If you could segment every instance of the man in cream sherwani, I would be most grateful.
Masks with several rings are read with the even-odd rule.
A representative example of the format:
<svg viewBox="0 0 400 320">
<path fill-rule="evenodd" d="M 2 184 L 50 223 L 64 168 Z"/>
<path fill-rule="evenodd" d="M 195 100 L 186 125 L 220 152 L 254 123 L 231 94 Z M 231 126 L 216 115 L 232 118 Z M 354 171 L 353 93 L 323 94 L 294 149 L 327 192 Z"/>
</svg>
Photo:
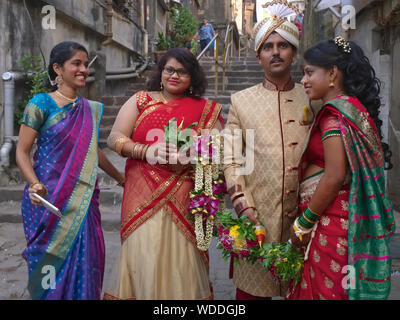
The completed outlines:
<svg viewBox="0 0 400 320">
<path fill-rule="evenodd" d="M 224 170 L 228 191 L 237 215 L 245 215 L 254 222 L 259 221 L 263 223 L 266 229 L 266 243 L 275 243 L 286 242 L 289 238 L 289 231 L 297 211 L 298 179 L 298 165 L 313 117 L 308 98 L 302 85 L 294 83 L 291 77 L 291 65 L 295 62 L 299 40 L 299 29 L 278 12 L 274 12 L 274 2 L 281 4 L 286 1 L 273 1 L 267 17 L 257 23 L 254 28 L 255 46 L 257 58 L 265 73 L 265 78 L 262 83 L 233 94 L 231 98 L 231 106 L 226 126 L 227 132 L 225 139 L 228 147 L 225 151 L 225 163 Z M 268 299 L 274 296 L 285 296 L 286 287 L 276 280 L 262 268 L 260 262 L 250 265 L 243 261 L 233 268 L 233 281 L 237 289 L 236 299 L 241 300 Z M 249 173 L 242 169 L 242 157 L 228 152 L 241 145 L 243 150 L 244 164 L 249 169 L 254 158 L 254 167 Z M 288 4 L 288 9 L 298 10 Z M 254 133 L 254 144 L 252 137 Z"/>
</svg>

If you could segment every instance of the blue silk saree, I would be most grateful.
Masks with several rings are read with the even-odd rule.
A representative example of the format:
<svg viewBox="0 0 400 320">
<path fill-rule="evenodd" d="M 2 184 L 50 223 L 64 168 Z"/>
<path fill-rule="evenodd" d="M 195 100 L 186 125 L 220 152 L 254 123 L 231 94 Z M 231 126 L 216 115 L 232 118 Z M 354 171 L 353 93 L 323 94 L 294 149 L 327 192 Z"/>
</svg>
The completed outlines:
<svg viewBox="0 0 400 320">
<path fill-rule="evenodd" d="M 27 244 L 22 256 L 27 260 L 29 276 L 28 287 L 32 299 L 47 299 L 51 300 L 68 299 L 91 300 L 100 299 L 104 272 L 105 251 L 99 207 L 99 189 L 97 183 L 98 159 L 98 137 L 103 108 L 101 103 L 79 98 L 75 105 L 69 104 L 61 108 L 55 102 L 48 93 L 41 93 L 32 98 L 26 107 L 22 123 L 38 132 L 37 149 L 34 155 L 34 170 L 38 178 L 48 189 L 47 200 L 59 208 L 63 216 L 61 219 L 44 207 L 32 205 L 28 193 L 28 184 L 23 192 L 22 209 L 23 223 Z"/>
</svg>

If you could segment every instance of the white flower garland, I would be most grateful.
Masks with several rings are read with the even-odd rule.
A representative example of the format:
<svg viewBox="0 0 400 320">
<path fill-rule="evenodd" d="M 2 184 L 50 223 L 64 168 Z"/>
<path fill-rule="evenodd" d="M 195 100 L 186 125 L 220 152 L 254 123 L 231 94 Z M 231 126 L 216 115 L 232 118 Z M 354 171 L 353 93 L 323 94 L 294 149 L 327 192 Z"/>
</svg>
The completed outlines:
<svg viewBox="0 0 400 320">
<path fill-rule="evenodd" d="M 213 145 L 214 158 L 211 158 L 211 163 L 207 162 L 199 155 L 195 169 L 195 193 L 203 190 L 207 197 L 213 197 L 213 181 L 216 181 L 220 175 L 222 148 L 222 136 L 212 136 L 210 143 Z M 206 222 L 206 233 L 204 236 L 203 216 L 203 212 L 195 213 L 195 231 L 198 250 L 207 251 L 211 243 L 214 223 L 214 215 L 208 215 Z M 219 212 L 225 209 L 225 202 L 223 198 L 220 203 L 218 210 Z M 212 163 L 215 159 L 216 163 Z M 201 139 L 201 136 L 196 138 Z"/>
</svg>

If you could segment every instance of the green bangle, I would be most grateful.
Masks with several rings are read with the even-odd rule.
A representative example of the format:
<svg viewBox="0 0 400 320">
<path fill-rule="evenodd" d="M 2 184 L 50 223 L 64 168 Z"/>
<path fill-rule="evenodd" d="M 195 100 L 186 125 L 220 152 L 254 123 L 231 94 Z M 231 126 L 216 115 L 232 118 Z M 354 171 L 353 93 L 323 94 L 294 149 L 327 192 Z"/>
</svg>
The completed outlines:
<svg viewBox="0 0 400 320">
<path fill-rule="evenodd" d="M 300 226 L 307 230 L 313 228 L 314 224 L 309 222 L 305 219 L 304 219 L 303 215 L 299 217 L 298 222 Z"/>
<path fill-rule="evenodd" d="M 318 215 L 311 211 L 312 210 L 308 207 L 304 210 L 303 214 L 306 219 L 307 220 L 308 220 L 313 223 L 316 223 L 319 219 L 319 215 Z"/>
</svg>

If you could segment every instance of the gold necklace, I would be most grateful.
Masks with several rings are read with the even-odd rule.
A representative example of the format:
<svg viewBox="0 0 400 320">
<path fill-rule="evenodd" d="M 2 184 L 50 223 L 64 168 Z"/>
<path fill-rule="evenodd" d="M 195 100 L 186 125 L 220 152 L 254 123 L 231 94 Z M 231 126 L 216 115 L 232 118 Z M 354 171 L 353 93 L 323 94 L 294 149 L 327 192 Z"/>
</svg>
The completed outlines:
<svg viewBox="0 0 400 320">
<path fill-rule="evenodd" d="M 67 97 L 62 94 L 57 90 L 56 89 L 55 94 L 56 94 L 60 97 L 66 100 L 67 101 L 71 102 L 71 103 L 75 104 L 75 102 L 77 98 L 76 96 L 74 99 L 72 99 Z"/>
</svg>

